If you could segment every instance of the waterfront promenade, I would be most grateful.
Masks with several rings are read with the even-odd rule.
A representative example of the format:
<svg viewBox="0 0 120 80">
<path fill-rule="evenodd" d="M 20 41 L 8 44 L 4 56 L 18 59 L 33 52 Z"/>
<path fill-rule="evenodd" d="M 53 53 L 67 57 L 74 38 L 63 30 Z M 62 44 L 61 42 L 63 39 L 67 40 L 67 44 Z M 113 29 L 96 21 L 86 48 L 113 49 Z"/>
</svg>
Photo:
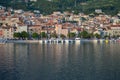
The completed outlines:
<svg viewBox="0 0 120 80">
<path fill-rule="evenodd" d="M 34 43 L 47 44 L 61 44 L 59 43 L 64 44 L 73 43 L 80 44 L 82 42 L 90 42 L 97 43 L 101 43 L 106 42 L 104 43 L 116 42 L 120 42 L 120 40 L 112 40 L 98 39 L 82 39 L 78 40 L 66 39 L 57 39 L 53 40 L 49 39 L 44 39 L 46 40 L 7 40 L 7 43 Z"/>
</svg>

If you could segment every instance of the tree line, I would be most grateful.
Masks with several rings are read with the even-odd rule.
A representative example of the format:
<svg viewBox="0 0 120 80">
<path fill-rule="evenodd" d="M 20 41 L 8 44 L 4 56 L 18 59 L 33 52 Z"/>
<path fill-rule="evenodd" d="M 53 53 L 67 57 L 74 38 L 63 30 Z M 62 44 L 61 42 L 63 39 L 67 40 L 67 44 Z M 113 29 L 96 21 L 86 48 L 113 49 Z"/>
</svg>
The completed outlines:
<svg viewBox="0 0 120 80">
<path fill-rule="evenodd" d="M 88 33 L 87 31 L 83 31 L 77 34 L 73 32 L 68 33 L 68 35 L 66 36 L 63 34 L 57 35 L 59 34 L 54 33 L 48 34 L 44 32 L 42 32 L 39 34 L 35 32 L 30 35 L 30 34 L 24 31 L 20 32 L 13 33 L 15 34 L 13 35 L 15 39 L 24 39 L 22 40 L 29 39 L 38 39 L 36 40 L 41 39 L 46 39 L 55 38 L 59 38 L 66 39 L 64 38 L 75 39 L 77 37 L 86 39 L 95 38 L 99 38 L 97 39 L 101 38 L 101 35 L 96 33 L 97 34 Z"/>
</svg>

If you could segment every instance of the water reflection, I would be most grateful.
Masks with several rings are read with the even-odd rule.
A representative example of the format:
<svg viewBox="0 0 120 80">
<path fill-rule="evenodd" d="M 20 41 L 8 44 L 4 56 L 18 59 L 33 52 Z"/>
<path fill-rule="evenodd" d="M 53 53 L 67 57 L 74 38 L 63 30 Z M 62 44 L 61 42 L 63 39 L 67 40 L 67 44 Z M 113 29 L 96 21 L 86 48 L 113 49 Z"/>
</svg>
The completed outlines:
<svg viewBox="0 0 120 80">
<path fill-rule="evenodd" d="M 118 80 L 120 79 L 119 74 L 120 76 L 120 54 L 119 50 L 120 44 L 116 43 L 105 44 L 95 43 L 91 43 L 71 44 L 17 44 L 9 43 L 11 44 L 7 44 L 0 46 L 0 80 Z"/>
</svg>

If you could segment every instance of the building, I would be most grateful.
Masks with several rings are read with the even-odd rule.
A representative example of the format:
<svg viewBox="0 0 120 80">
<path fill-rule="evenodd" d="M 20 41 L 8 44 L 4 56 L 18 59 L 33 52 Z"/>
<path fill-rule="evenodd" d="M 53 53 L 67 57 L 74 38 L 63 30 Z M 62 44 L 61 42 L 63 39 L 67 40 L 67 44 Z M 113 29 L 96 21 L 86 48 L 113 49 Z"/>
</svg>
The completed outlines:
<svg viewBox="0 0 120 80">
<path fill-rule="evenodd" d="M 67 38 L 68 33 L 68 29 L 67 28 L 63 28 L 62 24 L 56 24 L 55 27 L 56 34 L 60 35 L 61 34 L 65 35 Z"/>
<path fill-rule="evenodd" d="M 32 25 L 34 26 L 29 26 L 28 28 L 28 32 L 31 36 L 33 33 L 37 33 L 40 34 L 42 29 L 41 25 Z"/>
<path fill-rule="evenodd" d="M 13 31 L 16 32 L 22 32 L 23 31 L 28 32 L 28 26 L 26 25 L 19 25 L 15 28 L 17 29 Z"/>
<path fill-rule="evenodd" d="M 120 36 L 120 25 L 111 25 L 110 27 L 110 31 L 109 32 L 111 36 Z"/>
<path fill-rule="evenodd" d="M 1 27 L 0 30 L 0 38 L 3 38 L 3 31 Z"/>
<path fill-rule="evenodd" d="M 3 38 L 8 39 L 13 39 L 14 37 L 13 38 L 14 31 L 12 27 L 10 26 L 3 26 L 2 28 L 3 34 Z"/>
</svg>

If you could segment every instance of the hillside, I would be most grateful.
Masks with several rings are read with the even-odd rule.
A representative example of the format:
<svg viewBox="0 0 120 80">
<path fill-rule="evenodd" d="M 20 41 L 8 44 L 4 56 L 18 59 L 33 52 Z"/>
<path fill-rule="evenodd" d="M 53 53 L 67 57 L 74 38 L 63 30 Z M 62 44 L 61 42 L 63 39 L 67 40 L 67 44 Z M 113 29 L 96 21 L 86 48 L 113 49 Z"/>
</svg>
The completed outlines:
<svg viewBox="0 0 120 80">
<path fill-rule="evenodd" d="M 39 0 L 36 2 L 27 2 L 26 4 L 25 0 L 0 0 L 0 4 L 1 4 L 8 7 L 9 6 L 14 7 L 12 8 L 17 8 L 17 9 L 21 8 L 25 10 L 32 10 L 37 9 L 41 11 L 41 13 L 48 14 L 52 13 L 54 11 L 73 11 L 73 9 L 75 13 L 83 12 L 86 13 L 92 13 L 96 10 L 94 9 L 101 9 L 107 14 L 111 14 L 113 15 L 119 12 L 120 10 L 120 1 L 118 0 Z"/>
</svg>

